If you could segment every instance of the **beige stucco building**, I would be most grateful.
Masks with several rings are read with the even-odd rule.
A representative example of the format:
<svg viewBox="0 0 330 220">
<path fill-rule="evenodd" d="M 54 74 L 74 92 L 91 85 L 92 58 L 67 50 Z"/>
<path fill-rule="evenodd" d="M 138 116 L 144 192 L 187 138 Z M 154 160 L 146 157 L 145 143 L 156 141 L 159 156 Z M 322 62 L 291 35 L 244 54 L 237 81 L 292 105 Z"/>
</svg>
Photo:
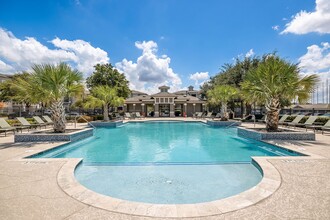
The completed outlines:
<svg viewBox="0 0 330 220">
<path fill-rule="evenodd" d="M 188 86 L 188 90 L 184 90 L 172 93 L 168 92 L 171 87 L 165 86 L 159 87 L 160 92 L 155 94 L 150 95 L 137 91 L 132 90 L 132 95 L 130 98 L 126 99 L 124 107 L 126 112 L 141 112 L 144 116 L 157 117 L 169 117 L 192 116 L 196 112 L 200 112 L 205 111 L 206 101 L 201 99 L 200 95 L 200 91 L 194 90 L 192 86 Z"/>
</svg>

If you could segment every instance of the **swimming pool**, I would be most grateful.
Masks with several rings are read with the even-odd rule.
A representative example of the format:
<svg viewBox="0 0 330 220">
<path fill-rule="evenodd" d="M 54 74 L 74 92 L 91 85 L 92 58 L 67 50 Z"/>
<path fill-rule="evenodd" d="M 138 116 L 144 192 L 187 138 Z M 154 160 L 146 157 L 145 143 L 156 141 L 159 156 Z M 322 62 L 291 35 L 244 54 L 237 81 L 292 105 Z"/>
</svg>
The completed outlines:
<svg viewBox="0 0 330 220">
<path fill-rule="evenodd" d="M 38 157 L 67 158 L 83 158 L 83 162 L 75 171 L 76 178 L 84 186 L 99 193 L 113 197 L 133 201 L 163 204 L 178 204 L 206 202 L 228 197 L 237 194 L 254 186 L 262 179 L 262 174 L 251 162 L 251 156 L 294 156 L 298 154 L 266 143 L 238 137 L 235 128 L 214 128 L 203 123 L 191 122 L 160 122 L 138 123 L 134 122 L 115 128 L 98 128 L 95 137 L 68 144 L 50 151 L 34 156 Z"/>
</svg>

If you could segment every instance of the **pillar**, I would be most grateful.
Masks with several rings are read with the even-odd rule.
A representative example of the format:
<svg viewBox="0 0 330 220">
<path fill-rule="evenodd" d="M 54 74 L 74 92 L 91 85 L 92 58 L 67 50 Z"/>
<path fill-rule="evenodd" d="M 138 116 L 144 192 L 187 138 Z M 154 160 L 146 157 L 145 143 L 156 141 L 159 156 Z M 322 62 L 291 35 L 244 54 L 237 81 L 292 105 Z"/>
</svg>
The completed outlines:
<svg viewBox="0 0 330 220">
<path fill-rule="evenodd" d="M 154 110 L 155 114 L 154 117 L 159 117 L 159 104 L 155 104 L 155 106 Z"/>
<path fill-rule="evenodd" d="M 175 104 L 170 104 L 170 117 L 175 117 Z"/>
</svg>

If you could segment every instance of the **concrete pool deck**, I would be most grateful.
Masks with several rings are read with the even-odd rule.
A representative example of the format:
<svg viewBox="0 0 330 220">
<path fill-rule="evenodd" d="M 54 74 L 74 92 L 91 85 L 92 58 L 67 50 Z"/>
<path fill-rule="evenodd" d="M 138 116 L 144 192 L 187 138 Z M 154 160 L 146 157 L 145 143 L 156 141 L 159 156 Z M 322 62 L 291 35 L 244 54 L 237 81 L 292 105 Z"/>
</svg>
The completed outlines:
<svg viewBox="0 0 330 220">
<path fill-rule="evenodd" d="M 0 138 L 0 219 L 156 219 L 158 218 L 124 214 L 117 212 L 108 211 L 104 208 L 99 208 L 82 202 L 68 195 L 59 184 L 58 179 L 61 170 L 70 163 L 71 159 L 20 159 L 26 156 L 59 145 L 59 143 L 52 143 L 46 144 L 42 143 L 13 143 L 14 135 Z M 269 141 L 271 143 L 314 156 L 295 158 L 291 157 L 269 158 L 265 159 L 277 170 L 280 176 L 280 184 L 276 191 L 269 196 L 255 203 L 249 204 L 243 208 L 234 211 L 229 209 L 207 217 L 197 217 L 193 219 L 293 219 L 330 219 L 330 133 L 321 134 L 317 132 L 316 141 Z M 192 205 L 186 212 L 203 212 L 209 213 L 209 206 L 201 210 L 196 210 L 196 206 Z M 228 206 L 241 205 L 233 201 Z M 253 127 L 253 124 L 244 123 L 243 126 Z M 164 207 L 160 207 L 159 211 L 168 212 Z M 187 121 L 195 121 L 188 117 Z M 78 126 L 85 126 L 84 123 Z"/>
</svg>

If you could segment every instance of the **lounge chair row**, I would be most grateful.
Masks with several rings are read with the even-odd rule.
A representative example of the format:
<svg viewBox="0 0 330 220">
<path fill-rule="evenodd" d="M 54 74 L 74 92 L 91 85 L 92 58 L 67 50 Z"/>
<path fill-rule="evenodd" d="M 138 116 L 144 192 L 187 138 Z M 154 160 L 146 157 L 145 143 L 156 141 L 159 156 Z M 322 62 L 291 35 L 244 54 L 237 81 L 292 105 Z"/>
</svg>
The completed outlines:
<svg viewBox="0 0 330 220">
<path fill-rule="evenodd" d="M 52 125 L 53 123 L 52 119 L 48 116 L 43 116 L 44 120 L 42 120 L 39 116 L 35 116 L 33 117 L 37 124 L 32 124 L 27 121 L 24 117 L 17 117 L 17 119 L 20 123 L 20 125 L 16 126 L 12 126 L 8 124 L 8 123 L 4 118 L 0 118 L 0 132 L 4 132 L 6 137 L 6 135 L 8 131 L 13 131 L 11 132 L 15 133 L 15 131 L 21 131 L 21 133 L 23 129 L 30 129 L 40 127 L 40 128 L 44 126 L 46 128 L 47 125 Z"/>
<path fill-rule="evenodd" d="M 129 119 L 136 119 L 134 118 L 140 119 L 144 118 L 140 113 L 140 112 L 131 113 L 127 112 L 126 111 L 125 116 L 124 118 Z"/>
<path fill-rule="evenodd" d="M 209 112 L 206 114 L 205 114 L 202 112 L 196 112 L 193 116 L 193 118 L 209 118 L 213 119 L 217 118 L 221 118 L 221 113 L 217 113 L 214 117 L 213 115 L 213 112 Z"/>
<path fill-rule="evenodd" d="M 303 115 L 297 115 L 292 122 L 288 122 L 287 119 L 290 116 L 288 115 L 284 115 L 280 118 L 279 123 L 279 125 L 289 126 L 296 127 L 301 127 L 306 128 L 306 132 L 308 128 L 310 128 L 314 130 L 318 129 L 322 130 L 322 135 L 324 132 L 325 131 L 330 131 L 330 120 L 327 121 L 323 126 L 314 124 L 316 120 L 317 120 L 319 116 L 309 116 L 305 123 L 300 123 L 301 121 L 305 116 Z"/>
</svg>

